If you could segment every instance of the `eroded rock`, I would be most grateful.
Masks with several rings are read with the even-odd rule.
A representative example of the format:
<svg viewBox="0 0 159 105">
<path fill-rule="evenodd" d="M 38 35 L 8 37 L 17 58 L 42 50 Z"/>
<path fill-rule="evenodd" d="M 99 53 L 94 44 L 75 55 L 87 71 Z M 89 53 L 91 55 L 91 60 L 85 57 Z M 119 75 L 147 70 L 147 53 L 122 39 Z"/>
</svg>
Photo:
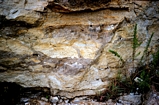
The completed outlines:
<svg viewBox="0 0 159 105">
<path fill-rule="evenodd" d="M 157 4 L 151 3 L 150 7 L 145 7 L 149 5 L 147 1 L 144 6 L 141 2 L 123 2 L 115 0 L 111 1 L 107 0 L 102 1 L 102 0 L 97 1 L 89 0 L 84 2 L 83 0 L 78 1 L 74 0 L 45 0 L 41 1 L 35 0 L 34 2 L 30 0 L 15 0 L 13 1 L 10 0 L 1 2 L 0 15 L 3 15 L 6 19 L 1 23 L 8 23 L 0 27 L 0 32 L 0 81 L 15 82 L 25 87 L 47 87 L 51 89 L 52 95 L 59 95 L 71 98 L 77 96 L 90 95 L 94 95 L 98 92 L 102 92 L 116 76 L 120 70 L 125 71 L 126 75 L 130 76 L 133 71 L 131 71 L 132 65 L 132 43 L 134 24 L 138 23 L 138 33 L 137 35 L 142 42 L 141 46 L 135 51 L 143 53 L 147 40 L 153 31 L 158 31 L 158 12 Z M 155 51 L 158 45 L 158 33 L 156 33 L 153 39 L 153 43 L 149 46 L 153 48 L 150 52 Z M 126 63 L 122 63 L 119 59 L 109 52 L 109 49 L 117 51 Z M 138 61 L 141 57 L 141 55 L 135 59 L 135 65 L 137 65 Z M 18 21 L 22 21 L 28 25 L 23 25 L 19 22 L 15 24 Z M 135 6 L 135 9 L 130 8 L 128 4 Z M 98 10 L 96 11 L 83 11 L 85 10 Z M 149 14 L 153 11 L 154 16 Z M 68 13 L 59 13 L 61 12 L 70 12 Z M 134 11 L 137 9 L 142 11 Z M 30 28 L 28 24 L 32 24 Z"/>
</svg>

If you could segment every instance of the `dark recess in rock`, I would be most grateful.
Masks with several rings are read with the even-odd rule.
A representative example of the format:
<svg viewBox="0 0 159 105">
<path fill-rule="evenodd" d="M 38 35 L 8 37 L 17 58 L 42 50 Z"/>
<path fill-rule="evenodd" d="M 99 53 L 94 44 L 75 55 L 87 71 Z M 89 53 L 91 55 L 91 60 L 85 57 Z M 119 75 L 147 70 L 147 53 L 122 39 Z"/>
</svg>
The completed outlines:
<svg viewBox="0 0 159 105">
<path fill-rule="evenodd" d="M 23 21 L 7 20 L 5 17 L 5 16 L 0 15 L 0 29 L 3 27 L 11 26 L 18 27 L 25 27 L 29 29 L 30 28 L 36 27 L 41 25 L 43 22 L 42 20 L 37 21 L 35 24 L 29 24 Z"/>
<path fill-rule="evenodd" d="M 82 0 L 56 0 L 53 2 L 49 2 L 48 8 L 49 8 L 54 11 L 59 12 L 72 12 L 76 11 L 91 10 L 95 10 L 104 8 L 108 5 L 111 0 L 86 0 L 88 1 Z"/>
<path fill-rule="evenodd" d="M 47 97 L 45 96 L 49 97 L 50 95 L 50 89 L 48 88 L 44 88 L 46 87 L 42 88 L 38 87 L 34 88 L 35 87 L 31 88 L 25 88 L 21 86 L 16 84 L 17 83 L 4 82 L 0 82 L 0 99 L 1 105 L 24 105 L 24 102 L 20 102 L 22 101 L 21 98 L 24 97 L 30 98 L 30 99 L 34 97 L 34 98 L 39 97 Z"/>
</svg>

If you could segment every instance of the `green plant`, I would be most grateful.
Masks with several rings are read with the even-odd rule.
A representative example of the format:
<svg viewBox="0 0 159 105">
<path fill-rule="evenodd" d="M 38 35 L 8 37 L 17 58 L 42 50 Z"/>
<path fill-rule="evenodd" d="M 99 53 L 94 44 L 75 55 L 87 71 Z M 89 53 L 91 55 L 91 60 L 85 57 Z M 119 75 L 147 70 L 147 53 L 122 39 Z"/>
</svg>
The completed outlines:
<svg viewBox="0 0 159 105">
<path fill-rule="evenodd" d="M 142 56 L 140 60 L 140 63 L 139 64 L 141 65 L 144 57 L 146 57 L 147 59 L 148 54 L 148 49 L 150 45 L 152 38 L 154 34 L 153 32 L 148 40 L 147 44 L 144 51 Z M 147 61 L 148 61 L 149 60 L 147 60 Z"/>
<path fill-rule="evenodd" d="M 137 46 L 138 48 L 141 44 L 141 41 L 140 43 L 137 37 L 137 24 L 135 24 L 134 32 L 133 37 L 133 45 L 132 46 L 133 50 L 132 55 L 133 67 L 134 69 L 134 65 L 135 57 L 139 55 L 141 53 L 139 52 L 136 56 L 136 52 Z"/>
<path fill-rule="evenodd" d="M 125 79 L 125 81 L 117 81 L 116 79 L 116 81 L 119 85 L 123 85 L 124 83 L 125 87 L 132 89 L 131 90 L 137 87 L 140 89 L 140 92 L 145 92 L 149 90 L 152 83 L 156 84 L 158 87 L 159 85 L 159 83 L 157 83 L 155 82 L 158 80 L 159 82 L 159 67 L 158 63 L 159 65 L 159 48 L 157 52 L 153 54 L 153 60 L 150 64 L 148 57 L 149 57 L 149 53 L 148 49 L 149 49 L 152 38 L 154 34 L 155 33 L 152 33 L 148 40 L 145 48 L 142 55 L 140 60 L 136 69 L 135 68 L 134 63 L 135 65 L 135 59 L 138 55 L 142 54 L 140 52 L 136 54 L 137 50 L 137 49 L 141 44 L 143 42 L 140 42 L 137 36 L 137 24 L 135 24 L 132 43 L 132 47 L 133 49 L 132 54 L 132 58 L 133 68 L 135 71 L 135 73 L 129 78 Z M 118 54 L 118 52 L 111 50 L 108 51 L 110 52 L 119 58 L 120 58 L 120 59 L 123 63 L 124 61 L 121 56 L 121 55 Z M 137 76 L 139 79 L 137 83 L 134 80 Z M 141 62 L 147 62 L 146 65 Z M 156 81 L 156 76 L 158 79 Z M 114 85 L 117 87 L 119 86 Z M 157 66 L 157 70 L 156 68 Z M 112 87 L 113 88 L 113 84 Z M 114 88 L 116 89 L 118 88 Z M 113 89 L 111 89 L 113 90 L 115 89 Z"/>
<path fill-rule="evenodd" d="M 159 47 L 157 51 L 157 52 L 153 54 L 153 59 L 152 64 L 154 68 L 154 69 L 158 66 L 159 62 Z"/>
<path fill-rule="evenodd" d="M 150 73 L 151 75 L 150 76 L 151 80 L 151 84 L 155 86 L 156 90 L 159 91 L 159 47 L 157 51 L 157 53 L 156 51 L 153 55 L 153 60 L 151 64 L 150 65 L 150 69 L 151 69 Z"/>
<path fill-rule="evenodd" d="M 49 95 L 46 95 L 45 98 L 48 99 L 49 99 Z"/>
<path fill-rule="evenodd" d="M 153 70 L 152 67 L 149 65 L 151 65 L 148 58 L 149 56 L 148 49 L 150 45 L 152 38 L 154 34 L 153 32 L 149 38 L 144 51 L 142 56 L 138 65 L 140 68 L 137 69 L 135 74 L 134 74 L 135 76 L 133 77 L 135 77 L 139 76 L 140 78 L 140 79 L 137 85 L 139 88 L 141 92 L 145 92 L 149 90 L 150 88 L 151 83 L 152 79 L 151 81 L 152 74 L 154 75 L 156 75 L 151 72 L 154 72 L 154 68 Z M 147 62 L 147 63 L 146 65 L 141 63 L 143 62 Z"/>
<path fill-rule="evenodd" d="M 123 87 L 117 79 L 113 79 L 109 86 L 104 92 L 100 94 L 100 97 L 99 95 L 97 99 L 99 100 L 97 101 L 104 101 L 110 99 L 114 99 L 119 96 L 120 96 L 120 94 L 125 92 L 126 90 L 124 89 L 127 89 Z"/>
<path fill-rule="evenodd" d="M 115 51 L 111 50 L 108 51 L 110 52 L 116 56 L 124 63 L 124 61 L 120 55 Z"/>
<path fill-rule="evenodd" d="M 141 93 L 142 91 L 142 93 L 149 90 L 150 88 L 150 73 L 146 73 L 145 69 L 144 71 L 143 69 L 141 73 L 140 72 L 140 77 L 139 81 L 137 85 L 139 88 Z"/>
<path fill-rule="evenodd" d="M 124 93 L 128 92 L 132 90 L 132 84 L 131 86 L 129 80 L 131 80 L 127 78 L 123 79 L 122 75 L 122 71 L 119 71 L 117 77 L 113 79 L 110 83 L 108 87 L 105 91 L 99 93 L 98 91 L 95 98 L 96 99 L 101 102 L 102 101 L 104 101 L 110 99 L 117 99 L 115 98 L 119 96 L 123 93 Z"/>
</svg>

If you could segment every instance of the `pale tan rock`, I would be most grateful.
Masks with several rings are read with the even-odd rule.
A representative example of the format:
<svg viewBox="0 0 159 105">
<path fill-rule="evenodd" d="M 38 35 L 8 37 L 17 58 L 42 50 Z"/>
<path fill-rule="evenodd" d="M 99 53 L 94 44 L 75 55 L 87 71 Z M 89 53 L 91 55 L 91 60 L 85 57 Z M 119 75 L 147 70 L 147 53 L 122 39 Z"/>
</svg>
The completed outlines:
<svg viewBox="0 0 159 105">
<path fill-rule="evenodd" d="M 158 24 L 154 24 L 148 27 L 149 29 L 149 38 L 151 34 L 154 33 L 154 35 L 152 39 L 151 45 L 153 46 L 157 43 L 154 42 L 157 42 L 159 39 L 159 33 L 158 35 L 159 32 L 158 27 L 159 29 L 159 25 Z"/>
<path fill-rule="evenodd" d="M 0 50 L 5 51 L 10 51 L 7 45 L 7 43 L 6 39 L 2 38 L 0 38 L 0 43 L 1 41 L 0 46 Z"/>
<path fill-rule="evenodd" d="M 21 43 L 19 40 L 14 39 L 10 39 L 8 40 L 7 41 L 7 45 L 11 51 L 11 52 L 15 52 L 17 54 L 22 54 L 29 55 L 33 54 L 33 52 L 30 48 L 29 50 L 29 47 L 25 46 L 22 41 Z"/>
<path fill-rule="evenodd" d="M 38 0 L 33 0 L 35 1 L 31 0 L 27 0 L 27 4 L 25 4 L 25 9 L 28 10 L 41 11 L 41 13 L 48 4 L 47 0 L 40 1 Z"/>
<path fill-rule="evenodd" d="M 54 27 L 66 25 L 100 25 L 104 24 L 109 25 L 114 25 L 120 22 L 125 18 L 123 17 L 128 17 L 132 18 L 136 16 L 135 15 L 133 11 L 131 12 L 130 12 L 126 10 L 119 11 L 115 12 L 112 10 L 107 9 L 105 10 L 96 11 L 92 12 L 82 13 L 82 16 L 81 13 L 72 13 L 72 15 L 68 14 L 54 13 L 52 13 L 48 14 L 48 18 L 47 19 L 43 25 L 43 27 L 54 26 Z M 51 21 L 53 22 L 50 22 Z"/>
<path fill-rule="evenodd" d="M 3 70 L 0 74 L 0 81 L 15 82 L 25 87 L 49 87 L 52 95 L 59 95 L 71 98 L 76 96 L 95 95 L 100 92 L 104 91 L 104 89 L 108 87 L 112 80 L 118 75 L 119 71 L 125 71 L 120 75 L 124 76 L 126 72 L 128 77 L 131 75 L 133 66 L 132 61 L 132 43 L 134 23 L 138 23 L 138 31 L 137 35 L 141 41 L 143 41 L 142 45 L 136 51 L 141 53 L 141 55 L 137 56 L 135 60 L 135 67 L 137 66 L 138 62 L 142 55 L 146 42 L 145 36 L 149 36 L 152 31 L 158 32 L 158 17 L 156 9 L 145 10 L 149 12 L 144 14 L 149 14 L 154 10 L 154 16 L 141 16 L 132 10 L 129 10 L 128 3 L 121 0 L 112 0 L 111 2 L 106 0 L 100 0 L 97 2 L 90 0 L 83 2 L 83 0 L 76 1 L 60 0 L 56 1 L 52 0 L 28 0 L 28 3 L 24 0 L 3 0 L 0 6 L 0 15 L 11 21 L 3 21 L 1 25 L 4 26 L 0 30 L 0 65 Z M 155 53 L 158 44 L 158 35 L 156 32 L 151 45 Z M 125 63 L 108 51 L 113 50 L 120 54 Z M 141 5 L 142 11 L 146 11 L 142 8 L 147 8 L 141 3 L 137 3 Z M 85 9 L 96 10 L 98 11 L 80 11 Z M 73 12 L 71 13 L 60 13 L 62 12 Z M 84 5 L 79 6 L 80 2 Z M 114 9 L 109 9 L 109 7 L 116 8 Z M 153 19 L 152 23 L 149 19 Z M 134 7 L 137 9 L 140 7 Z"/>
<path fill-rule="evenodd" d="M 44 44 L 35 45 L 34 48 L 36 51 L 39 51 L 51 57 L 52 58 L 61 58 L 70 57 L 74 58 L 74 57 L 78 58 L 78 56 L 77 51 L 73 48 L 69 46 L 61 46 L 63 45 L 56 47 L 57 46 L 54 47 L 48 44 L 46 44 L 42 43 Z"/>
<path fill-rule="evenodd" d="M 2 1 L 1 3 L 0 14 L 5 16 L 8 19 L 14 19 L 17 21 L 23 21 L 30 24 L 34 24 L 38 21 L 42 19 L 42 17 L 39 12 L 44 12 L 45 10 L 43 9 L 49 7 L 51 10 L 61 12 L 70 12 L 74 11 L 89 10 L 97 10 L 101 8 L 111 8 L 109 7 L 118 8 L 129 8 L 128 6 L 129 2 L 124 2 L 121 0 L 114 0 L 110 2 L 111 1 L 106 0 L 102 1 L 103 0 L 98 1 L 98 2 L 90 0 L 88 1 L 81 0 L 77 1 L 70 1 L 66 0 L 62 1 L 45 0 L 41 1 L 37 0 L 26 0 L 28 1 L 22 0 L 17 0 L 15 1 L 9 0 L 5 1 Z M 34 15 L 31 15 L 32 14 Z"/>
<path fill-rule="evenodd" d="M 54 68 L 56 67 L 56 64 L 55 63 L 43 62 L 45 66 L 46 65 Z"/>
<path fill-rule="evenodd" d="M 41 61 L 35 58 L 31 58 L 30 61 L 32 61 L 36 63 L 40 63 Z"/>
<path fill-rule="evenodd" d="M 37 65 L 33 66 L 29 66 L 29 70 L 30 69 L 34 72 L 42 71 L 43 69 L 42 65 Z"/>
</svg>

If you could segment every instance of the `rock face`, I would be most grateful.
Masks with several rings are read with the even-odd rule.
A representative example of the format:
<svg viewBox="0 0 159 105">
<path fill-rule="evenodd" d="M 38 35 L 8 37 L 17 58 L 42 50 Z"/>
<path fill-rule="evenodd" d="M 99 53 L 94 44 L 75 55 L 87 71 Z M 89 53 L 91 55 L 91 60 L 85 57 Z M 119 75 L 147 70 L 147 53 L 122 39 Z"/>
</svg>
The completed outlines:
<svg viewBox="0 0 159 105">
<path fill-rule="evenodd" d="M 90 95 L 94 95 L 99 91 L 103 91 L 109 84 L 113 78 L 115 78 L 120 70 L 124 70 L 127 75 L 131 75 L 132 61 L 131 62 L 132 50 L 132 43 L 134 24 L 138 23 L 138 38 L 142 41 L 142 45 L 137 50 L 137 52 L 143 52 L 146 45 L 146 41 L 150 36 L 152 32 L 155 32 L 151 46 L 153 52 L 159 45 L 158 41 L 159 37 L 158 29 L 159 27 L 159 2 L 138 1 L 132 2 L 125 2 L 122 0 L 97 0 L 99 1 L 91 0 L 86 1 L 82 0 L 8 0 L 0 0 L 0 41 L 0 81 L 15 82 L 25 87 L 49 87 L 53 95 L 59 95 L 71 98 L 77 96 Z M 126 64 L 122 64 L 119 59 L 109 52 L 110 49 L 117 51 L 122 57 Z M 137 59 L 142 58 L 139 55 Z"/>
</svg>

